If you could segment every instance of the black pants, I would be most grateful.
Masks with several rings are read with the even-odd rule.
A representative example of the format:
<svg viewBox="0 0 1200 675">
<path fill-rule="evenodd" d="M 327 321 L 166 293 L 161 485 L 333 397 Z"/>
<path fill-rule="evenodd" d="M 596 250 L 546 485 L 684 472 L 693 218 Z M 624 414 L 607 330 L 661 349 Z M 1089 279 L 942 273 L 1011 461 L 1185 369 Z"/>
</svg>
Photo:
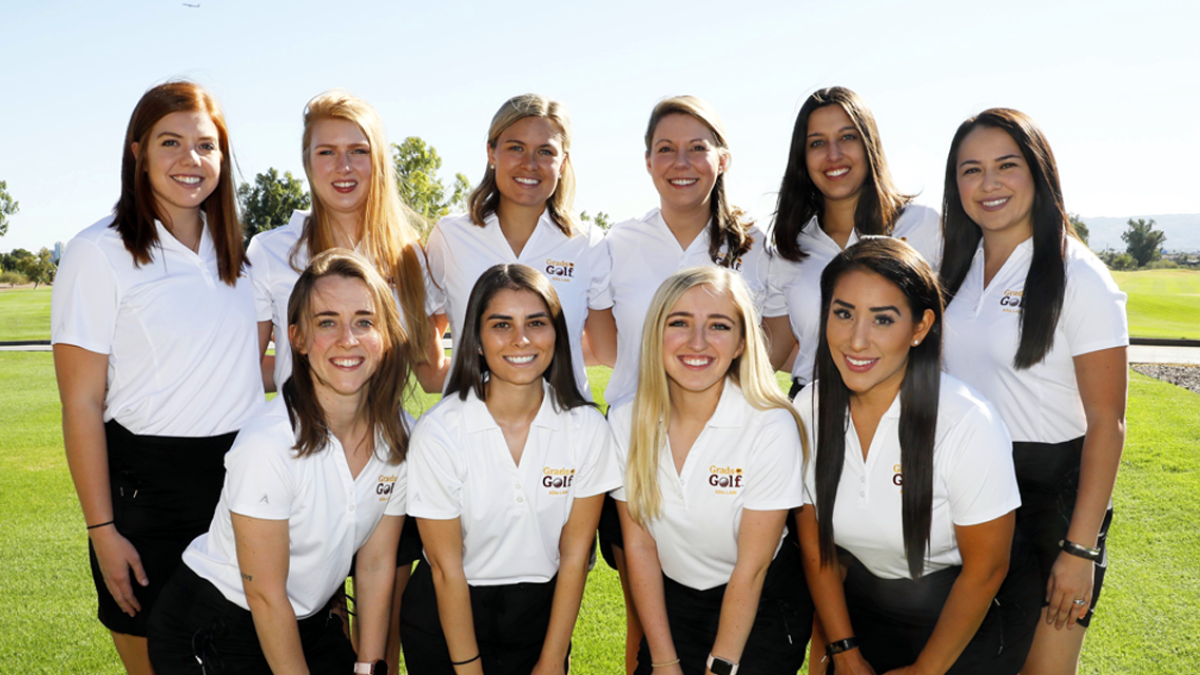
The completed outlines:
<svg viewBox="0 0 1200 675">
<path fill-rule="evenodd" d="M 122 612 L 105 585 L 94 549 L 89 541 L 89 557 L 98 599 L 98 619 L 113 632 L 146 637 L 149 615 L 159 595 L 180 564 L 182 553 L 194 538 L 208 531 L 224 482 L 224 458 L 237 434 L 195 438 L 134 435 L 114 420 L 105 424 L 113 518 L 117 531 L 131 543 L 137 551 L 149 581 L 145 588 L 131 579 L 132 589 L 142 609 L 133 618 Z"/>
<path fill-rule="evenodd" d="M 796 673 L 803 663 L 807 644 L 812 631 L 814 608 L 806 586 L 798 549 L 786 540 L 768 570 L 764 583 L 755 620 L 739 663 L 739 675 L 775 675 Z M 663 575 L 664 593 L 671 634 L 682 671 L 687 675 L 704 675 L 708 656 L 716 637 L 726 585 L 703 591 L 698 591 L 678 583 Z M 647 640 L 643 638 L 638 655 L 637 675 L 651 675 L 653 669 Z"/>
<path fill-rule="evenodd" d="M 1047 586 L 1053 564 L 1061 552 L 1060 541 L 1066 539 L 1078 493 L 1082 451 L 1084 438 L 1056 444 L 1017 442 L 1013 444 L 1015 468 L 1023 505 L 1017 510 L 1017 536 L 1023 538 L 1033 549 L 1038 565 L 1043 596 Z M 1101 562 L 1095 564 L 1091 605 L 1086 616 L 1077 622 L 1088 627 L 1094 614 L 1107 568 L 1106 539 L 1113 516 L 1111 508 L 1106 514 L 1098 535 L 1097 546 L 1102 552 Z"/>
<path fill-rule="evenodd" d="M 913 664 L 930 637 L 953 586 L 961 571 L 960 566 L 943 569 L 918 579 L 882 579 L 875 576 L 853 556 L 843 555 L 842 562 L 849 568 L 844 584 L 847 607 L 863 656 L 878 673 Z M 1010 560 L 1009 575 L 972 640 L 949 671 L 947 675 L 1015 675 L 1020 672 L 1032 642 L 1040 607 L 1035 564 L 1027 551 L 1020 548 Z"/>
<path fill-rule="evenodd" d="M 186 565 L 180 565 L 179 570 L 164 590 L 149 622 L 149 657 L 157 675 L 272 675 L 256 632 L 251 613 L 226 599 L 215 586 L 200 577 Z M 350 642 L 346 639 L 341 620 L 329 611 L 331 602 L 312 616 L 297 622 L 306 662 L 312 675 L 346 675 L 352 672 L 356 657 Z"/>
<path fill-rule="evenodd" d="M 540 657 L 547 630 L 557 579 L 544 583 L 525 583 L 496 586 L 473 586 L 469 588 L 476 640 L 481 654 L 483 670 L 489 675 L 529 675 Z M 401 606 L 400 633 L 407 670 L 415 675 L 453 675 L 454 671 L 440 620 L 435 589 L 429 564 L 422 559 L 418 564 L 404 593 Z M 475 654 L 454 654 L 458 659 L 468 659 Z"/>
</svg>

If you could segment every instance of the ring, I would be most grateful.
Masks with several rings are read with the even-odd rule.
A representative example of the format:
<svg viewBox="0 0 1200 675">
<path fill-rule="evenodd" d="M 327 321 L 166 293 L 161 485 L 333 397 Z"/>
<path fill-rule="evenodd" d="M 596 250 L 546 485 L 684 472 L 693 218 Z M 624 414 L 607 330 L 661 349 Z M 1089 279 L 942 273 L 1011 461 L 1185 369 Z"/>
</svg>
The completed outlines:
<svg viewBox="0 0 1200 675">
<path fill-rule="evenodd" d="M 1081 606 L 1086 604 L 1086 600 L 1084 599 L 1075 599 L 1074 601 L 1073 599 L 1073 604 L 1077 606 Z"/>
</svg>

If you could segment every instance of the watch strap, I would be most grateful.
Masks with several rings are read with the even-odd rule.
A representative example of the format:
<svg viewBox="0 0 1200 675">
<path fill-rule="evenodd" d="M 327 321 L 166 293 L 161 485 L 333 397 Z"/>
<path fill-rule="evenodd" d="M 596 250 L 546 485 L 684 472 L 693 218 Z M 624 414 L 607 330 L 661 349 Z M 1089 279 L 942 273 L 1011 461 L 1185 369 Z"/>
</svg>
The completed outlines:
<svg viewBox="0 0 1200 675">
<path fill-rule="evenodd" d="M 714 655 L 710 653 L 707 660 L 707 668 L 715 675 L 736 675 L 738 671 L 739 666 L 735 663 Z"/>
</svg>

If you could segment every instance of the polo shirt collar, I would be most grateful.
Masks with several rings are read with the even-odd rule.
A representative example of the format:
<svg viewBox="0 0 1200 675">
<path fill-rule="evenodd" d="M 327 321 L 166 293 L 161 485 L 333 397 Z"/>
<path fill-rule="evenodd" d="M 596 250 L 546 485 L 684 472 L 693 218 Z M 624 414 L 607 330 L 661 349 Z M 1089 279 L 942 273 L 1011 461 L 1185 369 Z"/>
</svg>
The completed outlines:
<svg viewBox="0 0 1200 675">
<path fill-rule="evenodd" d="M 476 396 L 474 389 L 470 389 L 466 400 L 463 405 L 463 418 L 469 434 L 493 429 L 500 430 L 500 426 L 494 419 L 483 400 Z M 557 431 L 562 428 L 562 422 L 560 414 L 554 409 L 555 392 L 552 386 L 543 379 L 543 399 L 536 415 L 531 424 L 539 427 Z"/>
<path fill-rule="evenodd" d="M 685 250 L 680 247 L 678 240 L 670 229 L 662 215 L 660 207 L 655 207 L 644 216 L 643 220 L 651 225 L 653 230 L 661 237 L 671 245 L 685 252 L 691 252 L 698 247 L 703 251 L 708 251 L 710 243 L 710 230 L 711 218 L 700 233 Z"/>
<path fill-rule="evenodd" d="M 502 246 L 501 251 L 505 251 L 519 259 L 526 258 L 532 255 L 537 255 L 537 251 L 552 248 L 568 238 L 551 217 L 548 209 L 544 209 L 538 220 L 534 230 L 519 256 L 515 255 L 512 249 L 500 227 L 498 215 L 494 213 L 490 214 L 484 218 L 484 230 L 496 240 L 498 246 Z"/>
<path fill-rule="evenodd" d="M 820 226 L 818 217 L 814 215 L 799 235 L 798 240 L 802 247 L 827 249 L 836 254 L 843 250 Z M 853 245 L 859 240 L 857 230 L 853 230 L 848 238 L 846 247 Z"/>
<path fill-rule="evenodd" d="M 721 428 L 739 428 L 745 425 L 746 415 L 746 409 L 749 405 L 745 399 L 740 388 L 733 380 L 727 376 L 718 404 L 706 426 Z"/>
<path fill-rule="evenodd" d="M 160 247 L 174 249 L 189 255 L 198 256 L 202 259 L 208 259 L 215 256 L 215 245 L 208 227 L 205 213 L 201 211 L 200 215 L 202 224 L 200 241 L 198 251 L 194 252 L 178 240 L 165 226 L 160 220 L 155 219 L 155 226 L 158 234 Z"/>
</svg>

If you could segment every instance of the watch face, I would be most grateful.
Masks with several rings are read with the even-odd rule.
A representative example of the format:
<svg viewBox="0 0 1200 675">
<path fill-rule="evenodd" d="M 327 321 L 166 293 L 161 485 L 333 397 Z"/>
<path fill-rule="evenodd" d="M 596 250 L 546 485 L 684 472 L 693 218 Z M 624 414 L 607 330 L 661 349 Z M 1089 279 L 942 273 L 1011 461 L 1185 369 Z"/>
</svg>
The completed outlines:
<svg viewBox="0 0 1200 675">
<path fill-rule="evenodd" d="M 386 661 L 382 660 L 377 660 L 372 666 L 371 675 L 388 675 L 388 667 Z"/>
<path fill-rule="evenodd" d="M 734 671 L 734 664 L 718 657 L 713 657 L 710 669 L 715 675 L 732 675 Z"/>
</svg>

